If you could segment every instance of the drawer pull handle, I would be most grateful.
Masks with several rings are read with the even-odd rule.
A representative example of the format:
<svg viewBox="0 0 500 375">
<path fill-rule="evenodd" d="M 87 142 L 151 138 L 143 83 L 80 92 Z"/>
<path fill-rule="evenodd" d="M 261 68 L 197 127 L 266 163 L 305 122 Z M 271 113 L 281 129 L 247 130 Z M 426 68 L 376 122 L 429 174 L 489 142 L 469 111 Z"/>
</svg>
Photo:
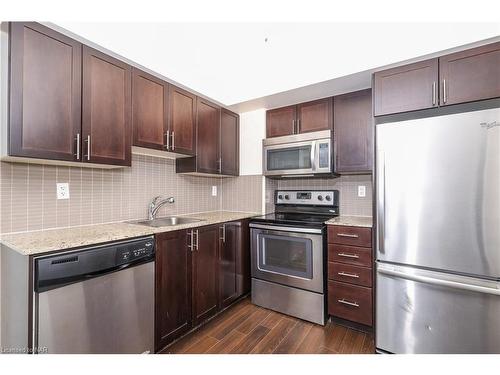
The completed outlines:
<svg viewBox="0 0 500 375">
<path fill-rule="evenodd" d="M 356 234 L 350 234 L 342 233 L 338 233 L 337 236 L 340 237 L 356 238 L 360 237 Z"/>
<path fill-rule="evenodd" d="M 338 256 L 342 257 L 358 259 L 359 257 L 359 255 L 353 254 L 342 253 L 338 253 Z"/>
<path fill-rule="evenodd" d="M 338 275 L 348 277 L 355 278 L 359 278 L 359 275 L 355 274 L 348 273 L 342 272 L 338 272 Z"/>
<path fill-rule="evenodd" d="M 339 299 L 338 302 L 346 305 L 352 306 L 358 308 L 359 308 L 359 304 L 355 302 L 351 302 L 344 299 Z"/>
</svg>

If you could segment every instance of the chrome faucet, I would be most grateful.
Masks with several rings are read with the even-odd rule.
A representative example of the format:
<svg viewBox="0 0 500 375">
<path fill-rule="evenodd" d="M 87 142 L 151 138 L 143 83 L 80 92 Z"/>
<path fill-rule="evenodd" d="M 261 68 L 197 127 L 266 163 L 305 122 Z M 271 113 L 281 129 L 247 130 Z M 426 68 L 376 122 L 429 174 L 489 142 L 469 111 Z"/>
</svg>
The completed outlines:
<svg viewBox="0 0 500 375">
<path fill-rule="evenodd" d="M 175 201 L 174 197 L 170 197 L 163 199 L 162 200 L 162 196 L 156 196 L 150 203 L 148 207 L 148 219 L 153 221 L 158 211 L 164 204 L 169 203 L 174 203 Z"/>
</svg>

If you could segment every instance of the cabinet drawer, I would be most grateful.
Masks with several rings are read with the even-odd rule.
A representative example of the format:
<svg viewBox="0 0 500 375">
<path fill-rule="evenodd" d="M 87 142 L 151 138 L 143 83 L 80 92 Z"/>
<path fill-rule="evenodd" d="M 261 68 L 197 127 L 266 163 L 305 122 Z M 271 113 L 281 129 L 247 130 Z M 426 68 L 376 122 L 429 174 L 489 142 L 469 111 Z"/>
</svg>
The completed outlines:
<svg viewBox="0 0 500 375">
<path fill-rule="evenodd" d="M 371 228 L 360 227 L 332 225 L 328 227 L 328 242 L 331 243 L 348 245 L 366 247 L 371 247 L 372 243 L 372 239 Z"/>
<path fill-rule="evenodd" d="M 328 278 L 333 280 L 370 287 L 372 286 L 372 272 L 371 268 L 362 267 L 332 262 L 328 262 Z"/>
<path fill-rule="evenodd" d="M 364 248 L 334 244 L 328 244 L 328 262 L 337 262 L 346 264 L 350 264 L 359 266 L 372 267 L 372 250 L 369 248 Z"/>
<path fill-rule="evenodd" d="M 329 314 L 335 316 L 370 326 L 372 325 L 372 289 L 360 286 L 357 286 L 335 281 L 328 281 L 328 306 Z"/>
</svg>

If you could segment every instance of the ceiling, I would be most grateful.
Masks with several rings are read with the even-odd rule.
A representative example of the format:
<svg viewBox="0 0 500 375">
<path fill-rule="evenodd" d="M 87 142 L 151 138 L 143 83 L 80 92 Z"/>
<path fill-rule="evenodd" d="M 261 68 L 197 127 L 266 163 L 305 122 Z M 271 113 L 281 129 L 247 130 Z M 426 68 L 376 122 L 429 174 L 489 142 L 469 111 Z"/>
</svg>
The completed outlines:
<svg viewBox="0 0 500 375">
<path fill-rule="evenodd" d="M 232 105 L 237 108 L 237 104 L 271 96 L 277 93 L 374 69 L 378 67 L 500 35 L 500 23 L 90 23 L 58 22 L 57 25 L 211 98 L 227 106 Z M 357 86 L 365 84 L 369 75 L 365 75 Z M 267 104 L 261 100 L 256 102 Z"/>
</svg>

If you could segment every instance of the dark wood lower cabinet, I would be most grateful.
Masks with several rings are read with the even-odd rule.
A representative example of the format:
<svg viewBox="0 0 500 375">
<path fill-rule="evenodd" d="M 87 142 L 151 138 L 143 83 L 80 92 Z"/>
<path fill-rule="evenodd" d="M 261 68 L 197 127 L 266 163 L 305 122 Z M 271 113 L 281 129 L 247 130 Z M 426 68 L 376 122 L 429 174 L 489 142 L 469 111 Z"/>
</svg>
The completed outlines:
<svg viewBox="0 0 500 375">
<path fill-rule="evenodd" d="M 219 257 L 219 270 L 220 308 L 224 308 L 228 306 L 238 298 L 250 291 L 250 261 L 248 220 L 240 221 L 224 223 L 221 227 L 221 233 Z"/>
<path fill-rule="evenodd" d="M 155 267 L 156 279 L 156 285 L 155 296 L 156 300 L 155 319 L 155 348 L 159 350 L 188 331 L 191 327 L 191 252 L 188 248 L 188 230 L 183 230 L 163 233 L 156 236 L 156 263 Z"/>
<path fill-rule="evenodd" d="M 219 228 L 218 224 L 199 228 L 194 231 L 194 237 L 195 249 L 193 252 L 192 264 L 193 270 L 192 280 L 193 284 L 192 296 L 193 324 L 197 325 L 214 315 L 217 311 L 219 306 L 219 279 L 219 262 L 218 257 Z"/>
<path fill-rule="evenodd" d="M 250 291 L 250 264 L 248 219 L 185 230 L 173 231 L 156 235 L 156 278 L 155 341 L 155 350 L 159 351 L 169 344 L 227 307 Z"/>
</svg>

